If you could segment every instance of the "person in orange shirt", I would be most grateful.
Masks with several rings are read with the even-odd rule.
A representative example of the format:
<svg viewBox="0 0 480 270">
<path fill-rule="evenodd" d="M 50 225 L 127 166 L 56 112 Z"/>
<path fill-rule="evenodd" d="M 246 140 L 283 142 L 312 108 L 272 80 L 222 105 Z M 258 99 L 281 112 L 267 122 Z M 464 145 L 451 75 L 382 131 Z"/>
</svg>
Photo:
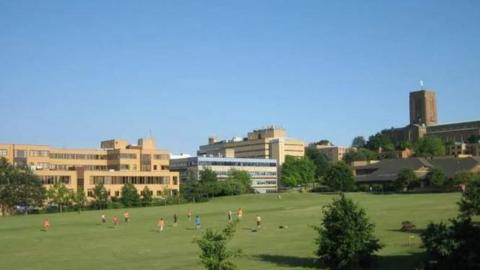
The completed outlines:
<svg viewBox="0 0 480 270">
<path fill-rule="evenodd" d="M 192 212 L 191 209 L 189 209 L 187 215 L 189 221 L 191 221 L 192 216 Z"/>
<path fill-rule="evenodd" d="M 126 211 L 124 214 L 124 222 L 127 223 L 129 222 L 129 213 Z"/>
<path fill-rule="evenodd" d="M 43 220 L 43 229 L 44 231 L 48 231 L 50 227 L 50 223 L 48 218 L 47 218 Z"/>
<path fill-rule="evenodd" d="M 158 222 L 157 226 L 159 227 L 159 231 L 162 232 L 164 228 L 165 222 L 163 218 L 162 216 Z"/>
<path fill-rule="evenodd" d="M 237 212 L 238 221 L 239 220 L 241 220 L 243 216 L 243 209 L 241 208 L 239 208 Z"/>
<path fill-rule="evenodd" d="M 112 221 L 112 222 L 115 227 L 118 226 L 119 222 L 117 216 L 113 216 Z"/>
</svg>

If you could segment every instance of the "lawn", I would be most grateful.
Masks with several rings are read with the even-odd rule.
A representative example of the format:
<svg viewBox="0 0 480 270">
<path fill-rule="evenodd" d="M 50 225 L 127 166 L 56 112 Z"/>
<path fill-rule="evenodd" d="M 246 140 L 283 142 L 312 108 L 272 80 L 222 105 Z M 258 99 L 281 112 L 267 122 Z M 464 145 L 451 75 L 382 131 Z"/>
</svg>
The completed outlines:
<svg viewBox="0 0 480 270">
<path fill-rule="evenodd" d="M 0 269 L 96 269 L 135 269 L 201 269 L 198 258 L 199 248 L 191 241 L 207 227 L 220 228 L 226 224 L 226 213 L 229 209 L 233 211 L 240 207 L 244 208 L 244 217 L 238 226 L 236 235 L 229 246 L 243 249 L 243 256 L 234 260 L 241 269 L 314 269 L 315 232 L 310 226 L 320 224 L 322 206 L 330 202 L 335 195 L 315 194 L 282 194 L 281 200 L 275 194 L 238 196 L 219 198 L 207 203 L 190 204 L 173 206 L 129 209 L 130 224 L 121 224 L 117 229 L 111 226 L 111 216 L 116 215 L 122 220 L 123 209 L 59 214 L 5 217 L 0 219 Z M 457 214 L 456 202 L 460 197 L 459 193 L 436 194 L 374 195 L 362 193 L 352 193 L 347 195 L 366 209 L 367 213 L 376 226 L 376 234 L 385 246 L 379 254 L 375 269 L 412 269 L 421 256 L 420 239 L 416 233 L 414 239 L 409 242 L 409 237 L 412 233 L 399 232 L 401 220 L 411 220 L 416 224 L 419 231 L 431 221 L 447 220 Z M 199 231 L 194 230 L 192 222 L 188 222 L 186 215 L 188 209 L 201 216 L 203 229 Z M 156 229 L 156 221 L 162 216 L 166 218 L 167 224 L 165 231 L 160 233 Z M 251 230 L 255 227 L 255 218 L 257 214 L 261 215 L 264 225 L 258 233 Z M 41 231 L 41 223 L 45 216 L 49 218 L 52 226 L 48 232 Z M 171 227 L 173 213 L 179 214 L 179 227 Z M 100 225 L 100 215 L 106 213 L 109 222 L 105 225 Z M 279 225 L 287 225 L 288 229 L 280 229 Z"/>
</svg>

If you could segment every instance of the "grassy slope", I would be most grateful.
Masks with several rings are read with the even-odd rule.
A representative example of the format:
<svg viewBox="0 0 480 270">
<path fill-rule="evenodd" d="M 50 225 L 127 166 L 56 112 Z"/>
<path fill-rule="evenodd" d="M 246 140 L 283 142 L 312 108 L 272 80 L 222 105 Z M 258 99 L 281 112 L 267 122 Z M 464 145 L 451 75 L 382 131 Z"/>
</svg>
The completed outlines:
<svg viewBox="0 0 480 270">
<path fill-rule="evenodd" d="M 245 215 L 230 246 L 243 249 L 244 256 L 236 260 L 240 269 L 310 269 L 313 264 L 315 246 L 313 240 L 317 234 L 309 227 L 320 223 L 322 206 L 331 201 L 332 195 L 310 194 L 283 194 L 280 200 L 273 194 L 220 198 L 208 203 L 149 208 L 130 209 L 131 223 L 114 229 L 109 225 L 105 226 L 98 224 L 102 212 L 96 211 L 36 216 L 24 216 L 0 218 L 0 269 L 157 269 L 200 269 L 198 262 L 198 249 L 191 240 L 201 232 L 193 230 L 193 225 L 186 220 L 187 209 L 191 208 L 195 214 L 201 214 L 203 226 L 221 228 L 226 222 L 226 211 L 244 207 Z M 402 220 L 412 220 L 419 229 L 424 228 L 429 221 L 445 220 L 456 215 L 459 194 L 376 195 L 354 193 L 348 195 L 363 206 L 376 226 L 376 233 L 386 247 L 381 251 L 377 269 L 411 269 L 418 257 L 420 240 L 417 236 L 409 246 L 408 239 L 409 234 L 398 231 Z M 167 229 L 162 233 L 158 233 L 155 229 L 156 222 L 161 215 L 167 218 Z M 48 233 L 40 230 L 41 221 L 46 216 L 50 218 L 53 227 Z M 250 230 L 255 226 L 255 214 L 260 214 L 264 222 L 262 230 L 256 233 Z M 180 225 L 175 228 L 171 227 L 172 216 L 175 211 L 180 216 Z M 109 219 L 114 215 L 122 216 L 123 209 L 105 211 Z M 287 230 L 279 230 L 278 225 L 289 225 Z"/>
</svg>

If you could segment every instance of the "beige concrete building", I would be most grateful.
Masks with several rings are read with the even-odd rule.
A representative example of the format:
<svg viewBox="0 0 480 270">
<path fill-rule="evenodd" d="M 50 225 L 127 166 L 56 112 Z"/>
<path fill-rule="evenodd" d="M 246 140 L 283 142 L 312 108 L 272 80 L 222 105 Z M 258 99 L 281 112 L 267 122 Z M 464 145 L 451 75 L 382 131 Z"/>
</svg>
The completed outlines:
<svg viewBox="0 0 480 270">
<path fill-rule="evenodd" d="M 448 146 L 447 149 L 447 154 L 459 157 L 470 156 L 480 156 L 480 143 L 455 143 L 453 144 Z"/>
<path fill-rule="evenodd" d="M 248 133 L 247 137 L 242 138 L 236 137 L 230 140 L 226 140 L 218 141 L 215 137 L 210 137 L 207 145 L 200 146 L 198 152 L 197 151 L 198 156 L 220 156 L 232 158 L 247 158 L 276 159 L 279 165 L 283 164 L 287 155 L 298 157 L 303 157 L 305 144 L 300 140 L 288 138 L 286 130 L 282 128 L 272 127 L 256 130 Z"/>
<path fill-rule="evenodd" d="M 313 148 L 324 154 L 328 157 L 330 161 L 335 162 L 342 161 L 346 153 L 353 151 L 356 151 L 356 148 L 348 147 L 336 146 L 330 143 L 326 144 L 315 143 L 311 143 L 310 145 L 309 143 L 309 148 Z"/>
<path fill-rule="evenodd" d="M 63 183 L 72 191 L 83 190 L 89 198 L 93 196 L 92 191 L 96 183 L 104 183 L 107 190 L 111 196 L 119 196 L 124 183 L 133 183 L 140 192 L 146 185 L 151 190 L 154 196 L 159 196 L 167 189 L 174 193 L 179 192 L 179 173 L 169 171 L 169 152 L 156 148 L 154 139 L 139 139 L 137 145 L 130 145 L 126 140 L 110 140 L 101 142 L 101 149 L 73 149 L 57 148 L 44 145 L 12 144 L 0 144 L 0 157 L 4 157 L 15 165 L 21 165 L 30 167 L 47 188 L 56 183 Z"/>
</svg>

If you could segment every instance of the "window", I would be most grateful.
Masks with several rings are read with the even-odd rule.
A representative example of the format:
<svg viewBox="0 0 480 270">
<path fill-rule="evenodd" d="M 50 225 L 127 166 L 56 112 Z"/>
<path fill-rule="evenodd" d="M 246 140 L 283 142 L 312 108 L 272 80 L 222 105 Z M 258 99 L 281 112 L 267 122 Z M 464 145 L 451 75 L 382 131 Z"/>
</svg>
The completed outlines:
<svg viewBox="0 0 480 270">
<path fill-rule="evenodd" d="M 16 150 L 16 157 L 19 158 L 26 158 L 27 156 L 27 151 L 23 150 Z"/>
<path fill-rule="evenodd" d="M 93 191 L 92 190 L 88 190 L 87 192 L 87 196 L 90 197 L 94 197 Z"/>
<path fill-rule="evenodd" d="M 173 176 L 173 185 L 178 185 L 178 177 L 177 176 Z"/>
<path fill-rule="evenodd" d="M 0 149 L 0 157 L 7 157 L 8 153 L 8 150 L 6 149 Z"/>
<path fill-rule="evenodd" d="M 157 170 L 157 165 L 155 165 L 153 166 L 154 170 Z"/>
<path fill-rule="evenodd" d="M 115 191 L 115 196 L 118 197 L 120 196 L 120 192 L 119 191 Z"/>
<path fill-rule="evenodd" d="M 162 194 L 162 192 L 158 190 L 157 193 L 156 191 L 157 196 L 161 196 Z"/>
</svg>

